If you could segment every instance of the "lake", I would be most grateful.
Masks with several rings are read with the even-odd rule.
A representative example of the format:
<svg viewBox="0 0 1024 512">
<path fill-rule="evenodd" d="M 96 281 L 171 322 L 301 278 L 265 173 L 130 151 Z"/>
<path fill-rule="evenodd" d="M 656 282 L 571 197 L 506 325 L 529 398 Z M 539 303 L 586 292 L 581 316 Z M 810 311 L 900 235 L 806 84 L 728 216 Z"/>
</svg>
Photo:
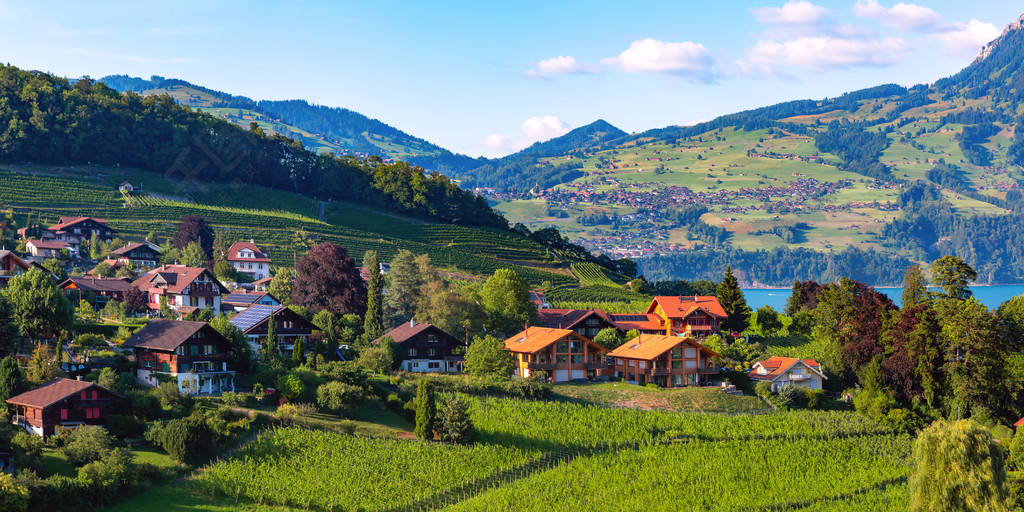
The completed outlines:
<svg viewBox="0 0 1024 512">
<path fill-rule="evenodd" d="M 1024 294 L 1024 285 L 999 285 L 997 286 L 979 286 L 971 287 L 971 291 L 977 299 L 990 309 L 994 309 L 1007 300 L 1018 295 Z M 769 305 L 780 312 L 785 309 L 787 299 L 791 294 L 791 289 L 742 289 L 750 309 L 755 310 L 765 305 Z M 901 302 L 902 287 L 879 287 L 875 289 L 891 298 L 898 306 Z"/>
</svg>

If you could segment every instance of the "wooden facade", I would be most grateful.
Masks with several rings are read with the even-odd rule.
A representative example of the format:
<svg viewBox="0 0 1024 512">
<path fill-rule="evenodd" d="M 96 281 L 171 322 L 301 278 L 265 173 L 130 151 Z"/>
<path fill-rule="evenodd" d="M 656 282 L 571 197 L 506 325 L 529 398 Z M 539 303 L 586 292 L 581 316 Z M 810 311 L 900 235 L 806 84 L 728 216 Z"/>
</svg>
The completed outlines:
<svg viewBox="0 0 1024 512">
<path fill-rule="evenodd" d="M 404 371 L 417 373 L 438 372 L 459 372 L 463 371 L 465 359 L 460 350 L 464 345 L 462 341 L 433 325 L 429 323 L 418 323 L 413 320 L 394 329 L 371 343 L 378 344 L 384 337 L 389 337 L 401 347 L 405 355 L 400 368 Z"/>
<path fill-rule="evenodd" d="M 234 347 L 231 342 L 206 323 L 155 319 L 130 337 L 122 346 L 134 349 L 136 357 L 136 374 L 140 382 L 153 387 L 159 384 L 157 373 L 174 378 L 182 392 L 193 394 L 217 394 L 234 389 L 233 379 L 235 371 L 230 359 L 230 354 Z"/>
<path fill-rule="evenodd" d="M 6 400 L 14 408 L 13 423 L 37 435 L 44 436 L 53 435 L 57 427 L 74 428 L 81 425 L 105 425 L 107 415 L 112 405 L 113 399 L 121 396 L 93 383 L 68 379 L 59 378 L 50 381 L 34 389 Z"/>
<path fill-rule="evenodd" d="M 608 367 L 605 357 L 608 350 L 573 331 L 565 329 L 539 328 L 526 329 L 505 341 L 506 348 L 513 353 L 516 361 L 516 375 L 526 378 L 538 371 L 544 371 L 553 382 L 563 382 L 586 379 L 593 380 L 606 377 Z"/>
<path fill-rule="evenodd" d="M 657 315 L 661 320 L 665 335 L 672 336 L 688 336 L 699 339 L 703 339 L 712 334 L 717 334 L 721 332 L 722 323 L 726 320 L 727 315 L 715 296 L 659 296 L 654 298 L 651 304 L 648 308 L 647 313 Z"/>
<path fill-rule="evenodd" d="M 720 370 L 712 361 L 720 356 L 690 337 L 641 335 L 613 350 L 609 355 L 613 362 L 614 375 L 628 382 L 644 385 L 652 382 L 660 387 L 671 388 L 702 384 L 707 381 L 708 376 L 718 374 Z"/>
</svg>

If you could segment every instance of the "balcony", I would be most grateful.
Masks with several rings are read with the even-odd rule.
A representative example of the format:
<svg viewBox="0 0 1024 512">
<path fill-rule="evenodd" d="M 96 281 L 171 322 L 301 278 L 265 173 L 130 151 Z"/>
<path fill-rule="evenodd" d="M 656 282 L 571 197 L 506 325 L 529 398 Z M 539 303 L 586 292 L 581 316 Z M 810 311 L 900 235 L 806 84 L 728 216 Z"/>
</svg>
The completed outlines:
<svg viewBox="0 0 1024 512">
<path fill-rule="evenodd" d="M 556 363 L 544 363 L 532 362 L 528 364 L 528 369 L 532 370 L 536 370 L 551 371 L 556 369 L 557 365 Z"/>
<path fill-rule="evenodd" d="M 806 374 L 790 374 L 789 376 L 789 380 L 794 381 L 799 381 L 808 380 L 810 379 L 810 375 Z"/>
<path fill-rule="evenodd" d="M 690 373 L 696 373 L 702 375 L 714 375 L 720 373 L 720 369 L 716 367 L 709 367 L 707 368 L 689 369 L 694 371 L 690 371 Z"/>
<path fill-rule="evenodd" d="M 600 370 L 608 368 L 608 364 L 601 362 L 589 362 L 584 364 L 587 370 Z"/>
</svg>

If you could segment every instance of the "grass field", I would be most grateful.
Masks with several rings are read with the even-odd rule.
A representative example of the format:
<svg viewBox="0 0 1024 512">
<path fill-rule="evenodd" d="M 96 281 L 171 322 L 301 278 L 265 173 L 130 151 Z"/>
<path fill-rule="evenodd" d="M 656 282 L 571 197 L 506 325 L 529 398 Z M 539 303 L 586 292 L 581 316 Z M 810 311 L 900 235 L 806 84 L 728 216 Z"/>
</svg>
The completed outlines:
<svg viewBox="0 0 1024 512">
<path fill-rule="evenodd" d="M 665 410 L 681 412 L 706 413 L 747 413 L 764 411 L 767 407 L 765 403 L 754 396 L 730 395 L 717 388 L 705 388 L 691 387 L 675 389 L 655 389 L 624 383 L 605 383 L 601 384 L 559 384 L 554 386 L 554 395 L 563 399 L 581 403 L 648 410 Z"/>
</svg>

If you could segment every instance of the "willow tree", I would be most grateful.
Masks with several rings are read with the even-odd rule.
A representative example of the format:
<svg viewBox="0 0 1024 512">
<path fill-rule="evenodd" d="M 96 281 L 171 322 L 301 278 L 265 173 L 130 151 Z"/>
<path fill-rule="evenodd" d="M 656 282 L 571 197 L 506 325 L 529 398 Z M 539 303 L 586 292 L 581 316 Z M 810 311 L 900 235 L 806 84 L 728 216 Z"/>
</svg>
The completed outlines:
<svg viewBox="0 0 1024 512">
<path fill-rule="evenodd" d="M 1002 451 L 993 441 L 991 434 L 982 426 L 970 420 L 961 420 L 954 422 L 938 420 L 920 433 L 913 448 L 914 468 L 909 482 L 910 512 L 957 512 L 963 511 L 1010 512 L 1008 485 Z"/>
</svg>

